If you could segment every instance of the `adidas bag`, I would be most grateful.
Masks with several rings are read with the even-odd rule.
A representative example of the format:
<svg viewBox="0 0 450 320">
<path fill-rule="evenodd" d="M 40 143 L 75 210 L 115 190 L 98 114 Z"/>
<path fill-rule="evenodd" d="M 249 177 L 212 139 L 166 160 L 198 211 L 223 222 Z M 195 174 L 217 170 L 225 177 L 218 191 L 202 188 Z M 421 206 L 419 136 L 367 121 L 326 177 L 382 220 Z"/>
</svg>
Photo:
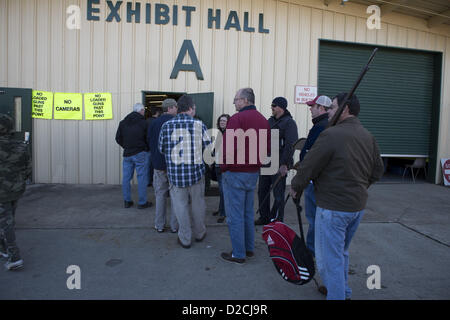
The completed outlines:
<svg viewBox="0 0 450 320">
<path fill-rule="evenodd" d="M 296 233 L 284 223 L 277 221 L 272 222 L 264 226 L 262 236 L 263 240 L 267 243 L 270 256 L 274 264 L 276 269 L 285 280 L 292 283 L 300 285 L 306 284 L 314 277 L 315 271 L 313 258 L 311 253 L 307 248 L 305 244 L 300 216 L 299 221 L 301 237 L 298 237 Z M 297 214 L 300 215 L 301 210 L 301 206 L 297 206 Z"/>
</svg>

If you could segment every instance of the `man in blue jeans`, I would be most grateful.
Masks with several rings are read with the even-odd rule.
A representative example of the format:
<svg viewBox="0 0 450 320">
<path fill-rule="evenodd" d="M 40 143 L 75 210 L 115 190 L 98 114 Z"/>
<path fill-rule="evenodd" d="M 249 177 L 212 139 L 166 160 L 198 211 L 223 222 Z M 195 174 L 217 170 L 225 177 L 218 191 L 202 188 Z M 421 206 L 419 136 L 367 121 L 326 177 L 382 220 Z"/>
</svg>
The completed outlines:
<svg viewBox="0 0 450 320">
<path fill-rule="evenodd" d="M 261 165 L 259 157 L 260 135 L 262 130 L 267 130 L 267 153 L 261 152 L 267 155 L 270 151 L 270 128 L 268 120 L 254 106 L 255 97 L 252 88 L 239 89 L 235 96 L 234 101 L 237 113 L 229 119 L 222 141 L 222 160 L 221 168 L 225 208 L 232 247 L 232 252 L 224 252 L 220 255 L 225 261 L 241 264 L 245 263 L 245 258 L 253 256 L 254 246 L 254 195 Z"/>
<path fill-rule="evenodd" d="M 329 97 L 322 95 L 318 95 L 312 100 L 305 103 L 310 107 L 313 125 L 309 132 L 303 148 L 302 149 L 300 155 L 300 160 L 302 162 L 307 153 L 312 147 L 314 143 L 320 134 L 328 125 L 328 116 L 327 109 L 331 107 L 332 102 Z M 309 223 L 309 225 L 306 240 L 307 247 L 315 258 L 314 242 L 315 232 L 315 225 L 316 203 L 314 193 L 314 186 L 312 180 L 304 192 L 305 210 L 305 215 Z"/>
<path fill-rule="evenodd" d="M 383 163 L 376 140 L 361 124 L 357 117 L 361 108 L 357 97 L 353 96 L 345 105 L 336 125 L 328 128 L 321 133 L 308 153 L 297 169 L 297 173 L 291 182 L 291 194 L 294 199 L 308 186 L 310 181 L 314 181 L 314 191 L 317 203 L 315 226 L 315 248 L 316 260 L 319 273 L 327 289 L 327 299 L 335 299 L 342 300 L 351 298 L 352 291 L 348 285 L 349 247 L 351 241 L 362 218 L 368 197 L 367 188 L 376 181 L 380 179 L 383 173 Z M 333 105 L 337 106 L 343 102 L 347 93 L 341 93 L 334 98 Z"/>
<path fill-rule="evenodd" d="M 133 108 L 133 112 L 127 115 L 119 124 L 116 134 L 116 142 L 124 149 L 123 154 L 123 175 L 122 186 L 124 202 L 124 208 L 130 208 L 134 204 L 131 198 L 131 189 L 130 182 L 133 177 L 135 168 L 136 169 L 138 184 L 138 209 L 143 209 L 152 206 L 152 203 L 147 201 L 148 170 L 149 166 L 149 148 L 146 141 L 148 125 L 144 117 L 145 109 L 141 103 L 136 103 Z"/>
</svg>

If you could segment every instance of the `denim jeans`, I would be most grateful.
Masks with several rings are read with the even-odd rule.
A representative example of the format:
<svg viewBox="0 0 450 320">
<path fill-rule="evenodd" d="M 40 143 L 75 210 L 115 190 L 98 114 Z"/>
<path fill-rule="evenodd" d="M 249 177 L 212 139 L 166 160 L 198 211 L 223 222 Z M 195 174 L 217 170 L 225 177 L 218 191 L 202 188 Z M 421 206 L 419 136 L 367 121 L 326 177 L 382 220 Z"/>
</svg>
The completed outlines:
<svg viewBox="0 0 450 320">
<path fill-rule="evenodd" d="M 314 244 L 315 238 L 315 224 L 316 206 L 316 202 L 314 192 L 314 186 L 311 182 L 306 189 L 304 193 L 305 209 L 305 215 L 308 221 L 309 225 L 306 238 L 306 246 L 315 257 L 315 248 Z"/>
<path fill-rule="evenodd" d="M 227 221 L 232 247 L 232 256 L 241 259 L 245 259 L 246 255 L 246 251 L 254 251 L 254 234 L 255 230 L 254 221 L 254 194 L 259 174 L 258 172 L 253 173 L 241 172 L 231 172 L 227 171 L 222 174 L 222 180 L 224 196 L 225 209 L 227 216 Z"/>
<path fill-rule="evenodd" d="M 315 246 L 317 267 L 321 278 L 328 291 L 327 300 L 343 300 L 351 297 L 352 292 L 348 285 L 349 255 L 349 247 L 352 239 L 363 216 L 364 210 L 356 212 L 351 212 L 333 211 L 317 207 L 316 215 L 315 234 Z"/>
<path fill-rule="evenodd" d="M 147 193 L 149 161 L 149 153 L 144 151 L 129 157 L 123 157 L 123 176 L 122 185 L 123 197 L 125 201 L 132 201 L 131 196 L 131 187 L 130 182 L 132 179 L 134 174 L 134 170 L 136 169 L 138 185 L 138 196 L 139 194 L 138 204 L 144 205 L 147 201 Z"/>
<path fill-rule="evenodd" d="M 268 196 L 267 195 L 269 192 L 271 187 L 275 182 L 279 176 L 278 174 L 274 175 L 261 175 L 259 179 L 258 192 L 258 197 L 260 210 L 261 220 L 267 223 L 276 218 L 280 221 L 283 221 L 284 217 L 284 199 L 286 184 L 286 180 L 287 176 L 283 177 L 279 182 L 273 189 L 272 192 L 274 197 L 274 201 L 272 211 L 270 207 L 270 195 Z M 267 198 L 263 204 L 262 202 L 266 196 Z"/>
<path fill-rule="evenodd" d="M 149 164 L 148 173 L 148 185 L 152 185 L 153 184 L 154 170 L 153 163 L 152 165 L 151 158 L 151 154 L 152 153 L 148 152 L 148 166 Z"/>
<path fill-rule="evenodd" d="M 219 209 L 219 216 L 224 217 L 226 216 L 225 212 L 224 199 L 223 192 L 222 175 L 221 170 L 219 166 L 215 166 L 215 168 L 217 180 L 219 187 L 220 196 Z"/>
</svg>

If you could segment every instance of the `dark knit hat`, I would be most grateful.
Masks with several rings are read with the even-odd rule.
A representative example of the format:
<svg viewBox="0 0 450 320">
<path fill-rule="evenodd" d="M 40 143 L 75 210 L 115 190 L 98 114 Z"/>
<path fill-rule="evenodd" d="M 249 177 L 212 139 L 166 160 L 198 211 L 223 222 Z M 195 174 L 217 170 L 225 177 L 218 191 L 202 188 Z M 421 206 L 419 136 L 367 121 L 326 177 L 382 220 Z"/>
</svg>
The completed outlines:
<svg viewBox="0 0 450 320">
<path fill-rule="evenodd" d="M 287 101 L 284 97 L 276 97 L 272 102 L 272 106 L 277 106 L 283 109 L 287 109 L 288 102 Z"/>
</svg>

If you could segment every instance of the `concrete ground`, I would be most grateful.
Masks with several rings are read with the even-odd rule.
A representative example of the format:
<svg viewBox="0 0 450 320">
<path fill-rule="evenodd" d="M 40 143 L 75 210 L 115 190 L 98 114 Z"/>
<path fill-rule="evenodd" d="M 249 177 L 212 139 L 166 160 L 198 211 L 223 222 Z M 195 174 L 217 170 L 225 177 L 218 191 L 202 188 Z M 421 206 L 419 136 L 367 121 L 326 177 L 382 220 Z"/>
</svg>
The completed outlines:
<svg viewBox="0 0 450 320">
<path fill-rule="evenodd" d="M 324 299 L 313 282 L 300 287 L 286 282 L 278 275 L 268 255 L 267 247 L 261 238 L 262 226 L 256 226 L 256 254 L 243 265 L 232 264 L 220 259 L 220 253 L 232 249 L 226 223 L 218 224 L 212 214 L 218 207 L 218 197 L 207 197 L 207 236 L 202 243 L 193 242 L 191 249 L 183 249 L 177 243 L 177 235 L 167 232 L 160 234 L 153 229 L 154 207 L 142 210 L 136 208 L 124 209 L 120 185 L 78 185 L 39 184 L 29 186 L 18 207 L 16 214 L 17 239 L 25 265 L 21 271 L 12 272 L 0 267 L 0 299 L 170 299 L 293 300 Z M 350 248 L 350 268 L 349 283 L 353 290 L 353 299 L 450 299 L 450 188 L 425 183 L 409 184 L 380 183 L 371 187 L 365 215 Z M 80 267 L 80 289 L 69 290 L 66 283 L 73 273 L 65 273 L 71 264 Z M 367 273 L 368 267 L 373 265 L 380 267 L 381 289 L 368 289 L 367 282 L 373 271 Z M 298 233 L 298 224 L 293 204 L 289 200 L 284 221 Z M 153 188 L 149 188 L 150 200 L 154 202 Z M 307 222 L 303 215 L 304 230 L 307 231 Z"/>
</svg>

